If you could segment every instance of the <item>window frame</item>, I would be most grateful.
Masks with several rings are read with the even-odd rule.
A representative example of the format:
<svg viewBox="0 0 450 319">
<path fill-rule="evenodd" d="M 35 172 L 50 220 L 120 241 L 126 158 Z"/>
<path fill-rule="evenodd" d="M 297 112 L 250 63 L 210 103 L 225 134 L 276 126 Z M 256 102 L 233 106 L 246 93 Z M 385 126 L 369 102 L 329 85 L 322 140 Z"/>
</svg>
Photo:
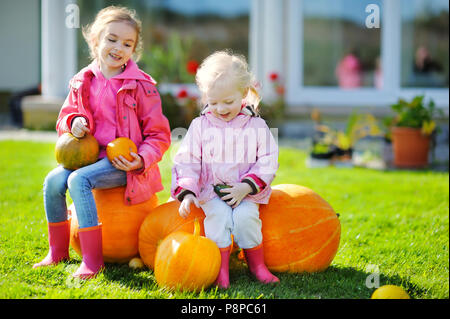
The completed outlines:
<svg viewBox="0 0 450 319">
<path fill-rule="evenodd" d="M 398 98 L 410 99 L 415 96 L 424 94 L 428 98 L 432 98 L 438 107 L 449 108 L 449 88 L 401 88 L 401 37 L 402 31 L 401 0 L 382 0 L 381 19 L 380 25 L 381 31 L 381 60 L 383 72 L 383 88 L 360 88 L 349 90 L 343 90 L 336 87 L 303 86 L 303 47 L 304 43 L 303 10 L 304 0 L 288 0 L 287 5 L 288 23 L 287 46 L 287 62 L 289 66 L 287 79 L 286 102 L 293 106 L 302 106 L 306 105 L 339 107 L 344 106 L 358 106 L 385 107 L 396 102 Z"/>
</svg>

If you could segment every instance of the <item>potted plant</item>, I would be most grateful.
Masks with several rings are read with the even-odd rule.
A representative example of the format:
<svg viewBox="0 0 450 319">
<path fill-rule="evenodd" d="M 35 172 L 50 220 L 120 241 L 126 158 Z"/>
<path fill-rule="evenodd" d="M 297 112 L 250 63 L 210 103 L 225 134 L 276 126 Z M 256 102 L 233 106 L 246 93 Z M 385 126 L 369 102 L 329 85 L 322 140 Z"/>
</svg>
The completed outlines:
<svg viewBox="0 0 450 319">
<path fill-rule="evenodd" d="M 316 109 L 311 116 L 316 123 L 315 132 L 313 139 L 313 146 L 311 152 L 310 157 L 314 159 L 329 159 L 334 165 L 343 166 L 348 166 L 352 164 L 353 149 L 357 141 L 367 136 L 380 136 L 382 133 L 374 116 L 370 114 L 362 114 L 352 113 L 347 122 L 345 130 L 336 130 L 320 123 L 320 115 Z"/>
<path fill-rule="evenodd" d="M 319 110 L 315 108 L 311 113 L 311 118 L 315 124 L 314 129 L 314 133 L 312 137 L 312 144 L 309 158 L 310 166 L 316 166 L 314 163 L 319 164 L 318 166 L 328 166 L 332 158 L 335 154 L 336 148 L 334 144 L 334 131 L 328 126 L 321 123 L 321 115 Z"/>
<path fill-rule="evenodd" d="M 353 148 L 357 141 L 367 136 L 378 136 L 382 134 L 377 122 L 376 118 L 371 114 L 362 114 L 352 113 L 349 118 L 346 127 L 345 131 L 337 131 L 335 140 L 336 148 L 336 155 L 338 160 L 348 161 L 352 159 Z"/>
<path fill-rule="evenodd" d="M 424 95 L 414 97 L 410 102 L 400 98 L 396 104 L 391 105 L 391 108 L 396 114 L 391 123 L 391 133 L 394 157 L 394 164 L 396 167 L 409 168 L 422 168 L 428 166 L 428 155 L 430 147 L 430 139 L 431 135 L 436 128 L 436 123 L 433 119 L 438 115 L 443 116 L 443 111 L 436 107 L 434 102 L 431 98 L 427 104 L 424 101 Z"/>
<path fill-rule="evenodd" d="M 333 129 L 326 125 L 321 124 L 317 124 L 314 129 L 314 133 L 312 139 L 311 157 L 317 159 L 325 159 L 329 160 L 334 156 L 336 149 L 334 143 L 335 137 L 335 133 Z"/>
</svg>

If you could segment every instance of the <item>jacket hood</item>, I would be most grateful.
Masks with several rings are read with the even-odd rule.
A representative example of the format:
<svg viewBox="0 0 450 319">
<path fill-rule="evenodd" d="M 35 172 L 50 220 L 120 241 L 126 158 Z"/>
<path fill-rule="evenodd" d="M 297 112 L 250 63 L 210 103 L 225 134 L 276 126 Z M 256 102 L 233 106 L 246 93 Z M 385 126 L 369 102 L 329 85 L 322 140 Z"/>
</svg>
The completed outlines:
<svg viewBox="0 0 450 319">
<path fill-rule="evenodd" d="M 130 59 L 126 65 L 124 71 L 118 75 L 114 76 L 114 79 L 144 81 L 148 82 L 153 85 L 156 85 L 157 83 L 151 76 L 140 70 L 137 64 L 131 59 Z M 93 60 L 89 65 L 84 68 L 74 76 L 74 80 L 82 81 L 88 74 L 91 74 L 98 77 L 101 73 L 100 69 L 96 60 Z"/>
<path fill-rule="evenodd" d="M 235 118 L 228 122 L 222 120 L 213 115 L 209 109 L 208 105 L 201 111 L 201 116 L 205 116 L 211 124 L 217 127 L 225 128 L 226 127 L 232 127 L 237 128 L 242 127 L 253 117 L 257 117 L 256 113 L 254 110 L 253 106 L 243 106 L 239 114 Z"/>
</svg>

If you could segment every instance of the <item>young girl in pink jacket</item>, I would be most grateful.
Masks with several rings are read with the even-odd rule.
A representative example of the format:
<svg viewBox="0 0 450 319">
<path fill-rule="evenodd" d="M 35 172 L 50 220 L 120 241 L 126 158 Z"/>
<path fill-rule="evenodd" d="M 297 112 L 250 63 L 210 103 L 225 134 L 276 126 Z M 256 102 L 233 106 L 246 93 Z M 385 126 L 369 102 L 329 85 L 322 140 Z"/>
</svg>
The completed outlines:
<svg viewBox="0 0 450 319">
<path fill-rule="evenodd" d="M 172 172 L 172 197 L 180 201 L 179 215 L 186 218 L 190 212 L 190 205 L 194 204 L 205 212 L 204 226 L 206 236 L 217 244 L 221 253 L 221 268 L 215 284 L 221 288 L 229 288 L 229 257 L 231 249 L 231 235 L 244 252 L 249 269 L 260 282 L 267 283 L 279 282 L 278 278 L 271 274 L 264 263 L 259 205 L 268 203 L 271 192 L 270 185 L 278 168 L 278 149 L 275 141 L 264 120 L 257 115 L 259 99 L 252 75 L 249 71 L 245 58 L 225 51 L 221 51 L 213 54 L 204 60 L 197 72 L 196 81 L 202 95 L 202 100 L 206 106 L 199 117 L 193 120 L 183 141 L 175 157 Z"/>
<path fill-rule="evenodd" d="M 69 258 L 70 221 L 67 216 L 66 191 L 68 189 L 75 205 L 80 228 L 79 235 L 83 259 L 82 263 L 73 276 L 86 279 L 96 275 L 104 266 L 102 252 L 102 229 L 98 222 L 96 207 L 92 193 L 92 188 L 101 189 L 126 185 L 124 203 L 131 205 L 146 201 L 155 193 L 163 189 L 160 173 L 157 165 L 170 144 L 170 130 L 168 121 L 162 113 L 160 98 L 153 79 L 138 68 L 132 57 L 138 55 L 141 44 L 141 25 L 134 12 L 126 8 L 111 6 L 100 11 L 92 25 L 83 31 L 91 52 L 93 62 L 76 74 L 70 82 L 70 91 L 61 109 L 56 126 L 59 135 L 69 131 L 76 137 L 81 137 L 90 132 L 98 141 L 100 148 L 99 158 L 97 162 L 74 171 L 59 166 L 50 172 L 44 180 L 44 205 L 48 224 L 49 244 L 50 248 L 47 256 L 33 267 L 52 265 Z M 121 156 L 114 158 L 111 163 L 106 156 L 106 145 L 117 137 L 131 138 L 138 148 L 137 153 L 130 153 L 134 160 L 130 161 Z"/>
</svg>

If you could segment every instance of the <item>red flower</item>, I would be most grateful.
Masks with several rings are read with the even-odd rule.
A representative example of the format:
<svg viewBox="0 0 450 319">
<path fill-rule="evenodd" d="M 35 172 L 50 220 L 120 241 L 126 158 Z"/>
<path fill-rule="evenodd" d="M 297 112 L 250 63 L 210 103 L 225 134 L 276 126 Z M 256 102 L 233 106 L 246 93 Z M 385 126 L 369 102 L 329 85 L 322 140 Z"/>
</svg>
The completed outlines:
<svg viewBox="0 0 450 319">
<path fill-rule="evenodd" d="M 186 69 L 188 73 L 195 75 L 199 66 L 199 63 L 197 61 L 193 60 L 189 60 L 186 65 Z"/>
<path fill-rule="evenodd" d="M 188 97 L 188 93 L 186 89 L 182 89 L 178 92 L 177 97 L 177 98 L 181 98 L 180 99 Z"/>
<path fill-rule="evenodd" d="M 269 76 L 270 80 L 274 82 L 275 81 L 277 81 L 279 77 L 278 73 L 274 72 L 270 73 Z"/>
<path fill-rule="evenodd" d="M 285 90 L 284 86 L 280 85 L 276 87 L 276 90 L 277 94 L 281 95 L 281 96 L 285 94 Z"/>
</svg>

